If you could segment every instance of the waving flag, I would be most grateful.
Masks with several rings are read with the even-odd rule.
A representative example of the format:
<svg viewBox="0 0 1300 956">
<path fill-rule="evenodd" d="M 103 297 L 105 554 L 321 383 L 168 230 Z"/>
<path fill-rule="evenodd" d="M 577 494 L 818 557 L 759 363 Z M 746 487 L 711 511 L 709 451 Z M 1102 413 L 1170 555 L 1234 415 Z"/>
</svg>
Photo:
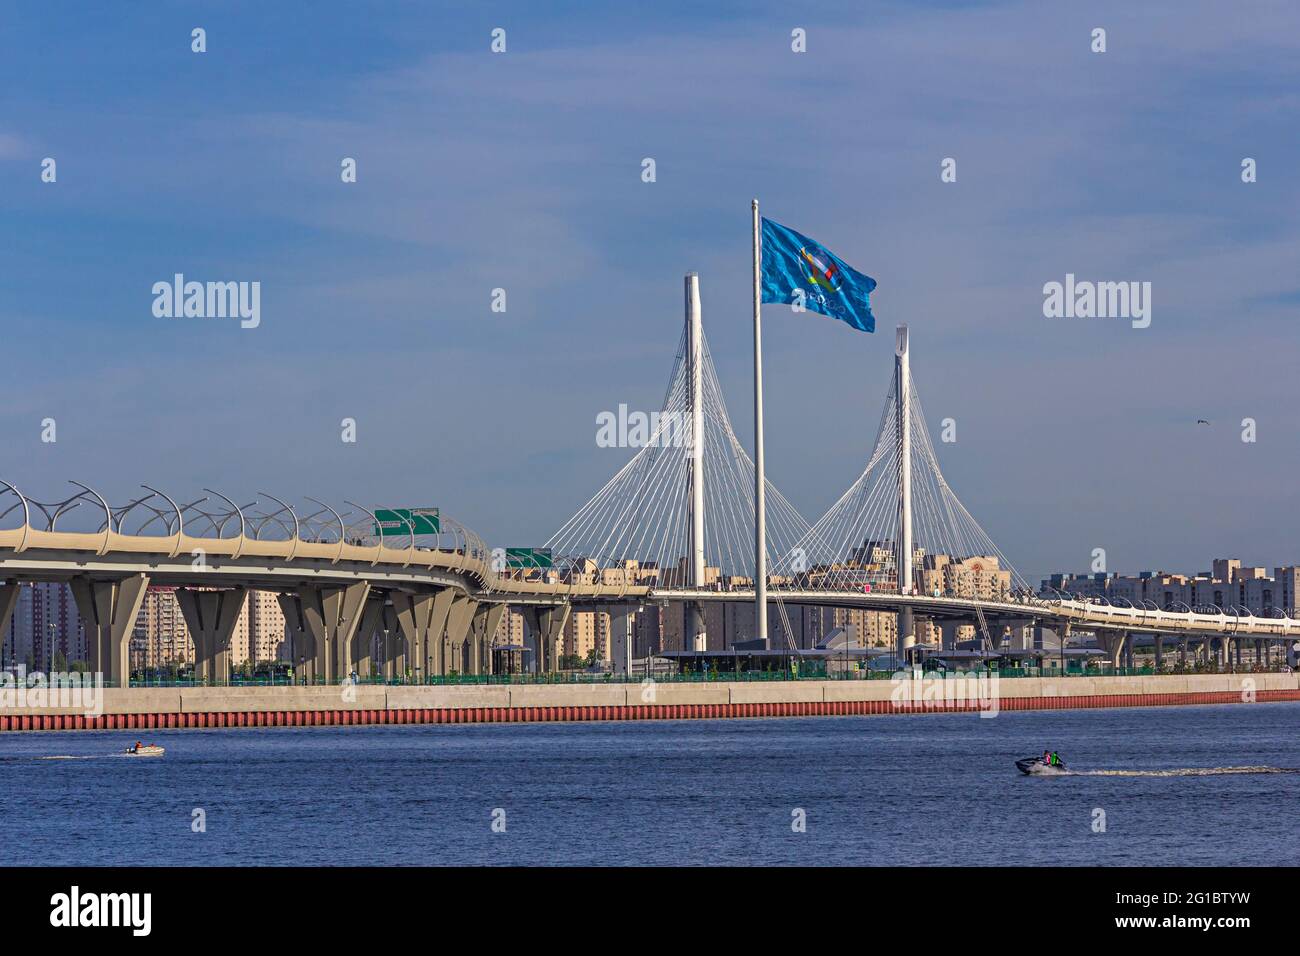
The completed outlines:
<svg viewBox="0 0 1300 956">
<path fill-rule="evenodd" d="M 869 295 L 878 285 L 874 279 L 853 269 L 819 243 L 767 218 L 761 218 L 761 302 L 796 305 L 840 320 L 861 331 L 874 332 L 875 322 L 870 308 Z"/>
</svg>

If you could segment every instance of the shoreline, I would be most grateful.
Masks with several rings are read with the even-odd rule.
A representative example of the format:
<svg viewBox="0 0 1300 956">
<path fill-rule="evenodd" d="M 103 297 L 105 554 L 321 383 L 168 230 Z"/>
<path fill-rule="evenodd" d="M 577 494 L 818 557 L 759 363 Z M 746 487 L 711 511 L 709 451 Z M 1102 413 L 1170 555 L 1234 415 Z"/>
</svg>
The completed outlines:
<svg viewBox="0 0 1300 956">
<path fill-rule="evenodd" d="M 0 732 L 499 723 L 914 715 L 933 713 L 982 713 L 990 717 L 1001 711 L 1082 709 L 1300 701 L 1300 674 L 1123 676 L 1119 677 L 1021 678 L 972 682 L 936 680 L 870 681 L 712 682 L 708 683 L 396 686 L 371 685 L 312 687 L 102 689 L 102 713 L 95 714 L 80 706 L 0 707 Z"/>
</svg>

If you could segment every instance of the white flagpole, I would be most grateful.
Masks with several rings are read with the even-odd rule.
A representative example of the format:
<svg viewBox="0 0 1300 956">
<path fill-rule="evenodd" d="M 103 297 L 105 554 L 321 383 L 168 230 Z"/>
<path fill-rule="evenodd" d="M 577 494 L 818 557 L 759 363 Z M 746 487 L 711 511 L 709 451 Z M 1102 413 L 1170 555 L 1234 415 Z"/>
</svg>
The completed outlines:
<svg viewBox="0 0 1300 956">
<path fill-rule="evenodd" d="M 753 306 L 754 333 L 755 435 L 755 569 L 754 574 L 756 627 L 755 636 L 763 642 L 763 648 L 768 649 L 767 605 L 765 511 L 765 485 L 763 427 L 761 327 L 761 237 L 758 199 L 753 199 L 752 204 L 753 238 Z"/>
</svg>

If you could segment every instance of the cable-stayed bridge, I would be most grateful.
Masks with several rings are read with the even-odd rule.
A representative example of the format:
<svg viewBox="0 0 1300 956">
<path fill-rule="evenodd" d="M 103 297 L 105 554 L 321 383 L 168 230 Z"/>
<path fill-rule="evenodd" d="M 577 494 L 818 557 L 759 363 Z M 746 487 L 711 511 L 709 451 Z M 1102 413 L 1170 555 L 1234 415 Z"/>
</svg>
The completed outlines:
<svg viewBox="0 0 1300 956">
<path fill-rule="evenodd" d="M 67 581 L 85 626 L 91 667 L 122 687 L 129 678 L 129 638 L 148 586 L 172 585 L 196 649 L 199 675 L 215 682 L 228 672 L 229 639 L 250 588 L 275 591 L 309 678 L 333 682 L 377 666 L 389 677 L 490 671 L 493 635 L 508 604 L 523 608 L 540 670 L 556 669 L 558 638 L 573 607 L 603 607 L 614 617 L 614 641 L 646 602 L 683 604 L 686 648 L 709 649 L 705 605 L 718 602 L 769 606 L 755 588 L 757 556 L 766 558 L 765 586 L 784 641 L 789 641 L 788 605 L 854 608 L 896 614 L 899 652 L 916 644 L 919 619 L 948 628 L 974 627 L 991 650 L 1012 627 L 1036 625 L 1095 632 L 1115 663 L 1136 633 L 1168 637 L 1216 641 L 1221 656 L 1245 639 L 1288 642 L 1300 637 L 1300 624 L 1284 609 L 1119 607 L 1062 594 L 1037 596 L 944 480 L 912 379 L 907 328 L 897 329 L 895 370 L 865 468 L 825 515 L 810 525 L 771 482 L 763 482 L 765 508 L 756 508 L 755 466 L 730 421 L 703 331 L 697 276 L 686 279 L 686 322 L 662 408 L 636 440 L 629 460 L 528 559 L 515 561 L 445 514 L 433 530 L 404 515 L 405 529 L 384 531 L 377 511 L 348 502 L 342 511 L 310 497 L 299 507 L 263 492 L 244 504 L 211 489 L 186 501 L 145 485 L 143 493 L 116 507 L 86 484 L 76 482 L 67 498 L 39 501 L 0 479 L 0 633 L 5 633 L 22 582 Z M 630 639 L 612 650 L 616 668 L 626 670 Z"/>
</svg>

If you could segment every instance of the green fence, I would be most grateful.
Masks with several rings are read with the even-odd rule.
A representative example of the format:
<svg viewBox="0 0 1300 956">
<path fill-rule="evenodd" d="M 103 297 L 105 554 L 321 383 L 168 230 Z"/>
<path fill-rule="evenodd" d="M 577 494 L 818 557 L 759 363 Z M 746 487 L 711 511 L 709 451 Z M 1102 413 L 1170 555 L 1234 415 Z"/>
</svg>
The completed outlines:
<svg viewBox="0 0 1300 956">
<path fill-rule="evenodd" d="M 844 668 L 842 662 L 831 661 L 828 670 L 823 660 L 815 666 L 803 664 L 798 673 L 784 670 L 760 671 L 716 671 L 660 674 L 632 673 L 628 675 L 579 671 L 545 674 L 443 675 L 389 679 L 374 677 L 356 679 L 358 686 L 446 686 L 594 684 L 638 683 L 650 677 L 660 683 L 771 682 L 806 680 L 893 680 L 897 670 L 855 670 Z M 965 671 L 922 669 L 923 676 L 951 676 L 955 679 L 981 675 L 997 676 L 1001 679 L 1041 677 L 1063 678 L 1113 676 L 1142 676 L 1282 672 L 1281 666 L 1269 670 L 1246 668 L 1235 669 L 1191 668 L 1157 671 L 1154 667 L 1068 669 L 1008 668 L 999 670 L 980 668 Z M 212 686 L 235 687 L 338 686 L 348 681 L 311 681 L 281 677 L 234 677 L 226 681 L 211 683 L 200 680 L 133 676 L 129 686 L 166 688 Z"/>
</svg>

